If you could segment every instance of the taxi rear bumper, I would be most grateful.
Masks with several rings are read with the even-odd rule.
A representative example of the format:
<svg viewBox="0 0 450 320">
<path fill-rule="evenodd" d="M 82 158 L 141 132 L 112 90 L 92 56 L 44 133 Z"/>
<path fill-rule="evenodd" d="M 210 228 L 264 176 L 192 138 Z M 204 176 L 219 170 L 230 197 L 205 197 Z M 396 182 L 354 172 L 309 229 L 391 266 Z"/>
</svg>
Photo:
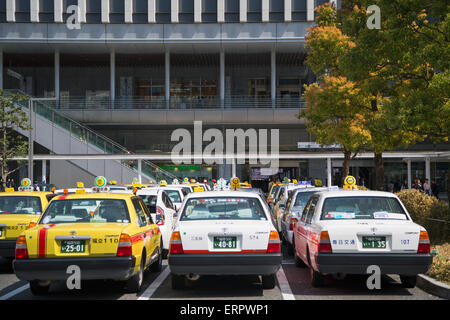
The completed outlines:
<svg viewBox="0 0 450 320">
<path fill-rule="evenodd" d="M 249 254 L 231 253 L 224 254 L 214 253 L 206 253 L 204 254 L 169 254 L 168 258 L 168 262 L 170 270 L 173 274 L 180 275 L 196 274 L 203 275 L 269 275 L 277 272 L 281 265 L 282 257 L 282 253 L 253 253 Z"/>
<path fill-rule="evenodd" d="M 14 258 L 15 256 L 15 252 L 16 240 L 1 240 L 0 243 L 0 257 L 10 258 Z"/>
<path fill-rule="evenodd" d="M 71 274 L 67 273 L 68 267 L 74 265 L 79 267 L 81 272 L 81 280 L 98 280 L 103 279 L 124 280 L 129 278 L 133 273 L 135 265 L 135 257 L 109 257 L 107 258 L 67 258 L 61 259 L 57 258 L 37 259 L 22 259 L 13 261 L 13 266 L 16 276 L 21 280 L 66 280 Z"/>
<path fill-rule="evenodd" d="M 390 274 L 415 275 L 425 273 L 428 271 L 432 263 L 433 258 L 431 254 L 419 254 L 413 253 L 409 254 L 385 254 L 381 253 L 369 254 L 352 254 L 326 253 L 322 254 L 318 253 L 316 257 L 316 265 L 319 272 L 325 274 L 339 273 L 352 274 L 367 274 L 367 268 L 372 265 L 376 265 L 380 268 L 381 274 Z"/>
</svg>

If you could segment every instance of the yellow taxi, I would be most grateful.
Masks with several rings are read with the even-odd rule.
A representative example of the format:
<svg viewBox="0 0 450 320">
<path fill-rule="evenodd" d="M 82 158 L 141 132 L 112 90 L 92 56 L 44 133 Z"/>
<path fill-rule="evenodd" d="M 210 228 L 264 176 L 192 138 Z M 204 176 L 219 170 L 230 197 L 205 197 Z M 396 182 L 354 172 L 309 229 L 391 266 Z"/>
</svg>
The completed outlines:
<svg viewBox="0 0 450 320">
<path fill-rule="evenodd" d="M 29 228 L 31 222 L 35 224 L 47 206 L 51 198 L 55 196 L 54 193 L 33 191 L 30 179 L 22 179 L 22 185 L 17 192 L 12 188 L 7 188 L 4 192 L 0 192 L 0 256 L 6 258 L 14 258 L 16 241 L 17 237 L 24 231 Z"/>
<path fill-rule="evenodd" d="M 68 280 L 68 267 L 74 265 L 79 267 L 81 280 L 109 279 L 123 281 L 129 292 L 139 292 L 143 281 L 143 274 L 146 269 L 157 272 L 162 269 L 161 232 L 152 219 L 147 207 L 140 198 L 133 194 L 107 193 L 107 187 L 96 187 L 93 193 L 60 195 L 52 200 L 35 227 L 25 231 L 18 237 L 16 245 L 16 257 L 13 263 L 15 274 L 19 279 L 29 281 L 32 294 L 47 294 L 52 281 Z"/>
</svg>

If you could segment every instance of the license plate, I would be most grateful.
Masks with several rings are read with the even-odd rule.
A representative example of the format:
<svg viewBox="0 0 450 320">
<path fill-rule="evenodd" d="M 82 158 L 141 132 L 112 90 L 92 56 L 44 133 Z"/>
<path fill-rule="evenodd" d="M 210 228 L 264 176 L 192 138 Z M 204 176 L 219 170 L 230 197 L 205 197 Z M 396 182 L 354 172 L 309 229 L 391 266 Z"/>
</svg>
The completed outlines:
<svg viewBox="0 0 450 320">
<path fill-rule="evenodd" d="M 235 249 L 237 241 L 236 242 L 236 237 L 214 237 L 214 249 Z"/>
<path fill-rule="evenodd" d="M 65 240 L 61 242 L 61 253 L 81 253 L 85 252 L 85 241 L 81 240 Z"/>
<path fill-rule="evenodd" d="M 372 249 L 385 249 L 386 247 L 386 237 L 376 237 L 370 236 L 368 237 L 362 237 L 362 240 L 363 248 Z"/>
</svg>

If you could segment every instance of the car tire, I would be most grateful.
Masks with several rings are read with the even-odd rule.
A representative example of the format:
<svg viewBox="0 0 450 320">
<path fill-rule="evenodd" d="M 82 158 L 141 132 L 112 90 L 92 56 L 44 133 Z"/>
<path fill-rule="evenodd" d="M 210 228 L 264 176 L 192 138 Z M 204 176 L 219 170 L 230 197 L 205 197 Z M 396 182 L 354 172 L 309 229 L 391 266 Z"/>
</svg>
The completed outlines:
<svg viewBox="0 0 450 320">
<path fill-rule="evenodd" d="M 417 275 L 413 276 L 406 276 L 400 275 L 400 279 L 403 287 L 406 288 L 413 288 L 416 286 L 417 282 Z"/>
<path fill-rule="evenodd" d="M 263 275 L 262 278 L 262 283 L 263 289 L 273 289 L 275 286 L 276 279 L 276 275 L 274 274 L 270 274 L 272 275 Z"/>
<path fill-rule="evenodd" d="M 172 289 L 177 290 L 184 289 L 185 287 L 185 282 L 186 280 L 184 275 L 179 275 L 171 274 L 171 283 Z"/>
<path fill-rule="evenodd" d="M 320 287 L 324 286 L 325 282 L 325 276 L 311 268 L 310 267 L 311 283 L 313 287 Z"/>
<path fill-rule="evenodd" d="M 141 263 L 138 272 L 129 279 L 126 282 L 126 287 L 128 292 L 133 293 L 138 293 L 140 290 L 143 282 L 145 265 L 145 258 L 141 258 Z"/>
<path fill-rule="evenodd" d="M 44 295 L 48 294 L 50 286 L 50 284 L 46 285 L 43 285 L 39 283 L 41 282 L 37 280 L 29 281 L 30 289 L 33 295 Z"/>
<path fill-rule="evenodd" d="M 162 258 L 163 260 L 162 254 L 163 256 L 162 251 L 164 251 L 160 248 L 158 248 L 158 260 L 154 262 L 153 263 L 149 268 L 151 272 L 160 272 L 162 269 Z"/>
</svg>

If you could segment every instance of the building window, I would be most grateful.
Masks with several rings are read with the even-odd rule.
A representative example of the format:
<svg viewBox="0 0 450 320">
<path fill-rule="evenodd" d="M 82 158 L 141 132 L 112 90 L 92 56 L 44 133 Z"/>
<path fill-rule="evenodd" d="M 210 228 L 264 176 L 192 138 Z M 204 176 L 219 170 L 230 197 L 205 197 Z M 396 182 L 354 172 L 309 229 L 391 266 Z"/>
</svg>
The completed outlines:
<svg viewBox="0 0 450 320">
<path fill-rule="evenodd" d="M 40 0 L 39 3 L 39 21 L 42 22 L 54 22 L 54 0 Z"/>
<path fill-rule="evenodd" d="M 194 22 L 194 0 L 179 0 L 179 22 L 186 23 L 190 23 Z"/>
<path fill-rule="evenodd" d="M 124 23 L 124 0 L 110 0 L 110 23 Z"/>
<path fill-rule="evenodd" d="M 86 2 L 86 22 L 89 23 L 101 23 L 101 0 L 90 0 Z"/>
<path fill-rule="evenodd" d="M 74 14 L 72 13 L 74 12 L 67 13 L 68 6 L 69 7 L 73 5 L 77 6 L 78 4 L 78 0 L 63 0 L 63 21 L 67 21 L 68 17 Z"/>
<path fill-rule="evenodd" d="M 15 21 L 18 22 L 30 22 L 30 1 L 28 0 L 15 0 L 16 11 L 15 14 Z"/>
<path fill-rule="evenodd" d="M 171 1 L 167 0 L 157 0 L 156 3 L 156 22 L 159 23 L 170 23 L 171 21 Z"/>
<path fill-rule="evenodd" d="M 284 22 L 284 1 L 278 0 L 270 0 L 269 14 L 269 18 L 270 22 Z"/>
<path fill-rule="evenodd" d="M 217 22 L 217 1 L 206 0 L 202 0 L 202 22 Z"/>
<path fill-rule="evenodd" d="M 6 1 L 0 1 L 0 23 L 2 22 L 6 22 Z"/>
<path fill-rule="evenodd" d="M 133 22 L 136 23 L 147 23 L 148 21 L 148 1 L 137 0 L 133 0 Z"/>
<path fill-rule="evenodd" d="M 240 9 L 239 0 L 225 0 L 225 22 L 239 22 L 239 15 Z"/>
<path fill-rule="evenodd" d="M 292 0 L 292 21 L 306 21 L 307 18 L 306 13 L 306 1 L 308 0 Z"/>
<path fill-rule="evenodd" d="M 247 2 L 248 7 L 247 20 L 249 22 L 261 22 L 262 20 L 262 0 L 248 0 L 248 4 Z"/>
</svg>

